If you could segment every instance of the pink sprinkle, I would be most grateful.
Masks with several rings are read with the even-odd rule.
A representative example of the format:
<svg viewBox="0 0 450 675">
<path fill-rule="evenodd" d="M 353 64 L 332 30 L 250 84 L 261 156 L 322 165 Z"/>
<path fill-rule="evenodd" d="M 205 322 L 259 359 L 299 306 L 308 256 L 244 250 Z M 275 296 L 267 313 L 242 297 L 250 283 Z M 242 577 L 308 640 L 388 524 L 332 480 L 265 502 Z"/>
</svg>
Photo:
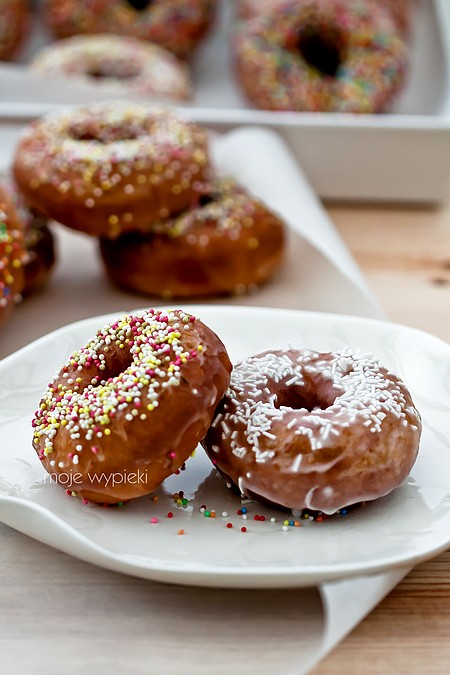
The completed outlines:
<svg viewBox="0 0 450 675">
<path fill-rule="evenodd" d="M 176 457 L 176 453 L 175 452 L 171 452 L 170 454 L 169 452 L 169 456 L 172 458 L 175 458 Z"/>
<path fill-rule="evenodd" d="M 158 523 L 158 518 L 154 517 L 152 517 L 150 521 L 153 524 Z"/>
</svg>

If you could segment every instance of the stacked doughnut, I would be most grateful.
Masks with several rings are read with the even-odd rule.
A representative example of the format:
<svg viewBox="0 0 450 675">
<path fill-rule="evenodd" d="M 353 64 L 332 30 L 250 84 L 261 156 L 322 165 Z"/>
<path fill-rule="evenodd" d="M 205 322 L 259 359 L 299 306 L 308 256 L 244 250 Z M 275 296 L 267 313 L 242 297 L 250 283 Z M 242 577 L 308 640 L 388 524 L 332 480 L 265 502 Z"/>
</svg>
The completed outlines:
<svg viewBox="0 0 450 675">
<path fill-rule="evenodd" d="M 409 0 L 264 0 L 260 2 L 242 0 L 238 8 L 241 19 L 234 34 L 233 47 L 237 77 L 249 100 L 258 108 L 271 110 L 314 111 L 357 113 L 379 113 L 387 110 L 404 84 L 408 66 L 408 49 L 405 41 L 409 28 Z"/>
<path fill-rule="evenodd" d="M 8 191 L 13 202 L 24 238 L 25 250 L 23 269 L 25 280 L 22 296 L 26 297 L 43 289 L 48 283 L 56 261 L 56 248 L 54 238 L 48 223 L 48 219 L 41 215 L 33 209 L 27 207 L 21 194 L 13 182 L 5 186 Z"/>
<path fill-rule="evenodd" d="M 8 317 L 17 299 L 18 295 L 22 292 L 24 285 L 23 264 L 25 256 L 25 247 L 22 229 L 15 207 L 10 195 L 4 186 L 0 184 L 0 324 L 4 323 Z"/>
<path fill-rule="evenodd" d="M 47 282 L 55 262 L 54 240 L 45 220 L 24 206 L 21 197 L 13 184 L 5 182 L 0 182 L 0 324 L 4 323 L 19 300 L 43 288 Z"/>
<path fill-rule="evenodd" d="M 285 238 L 284 223 L 234 181 L 216 176 L 210 163 L 208 135 L 203 128 L 183 120 L 171 110 L 121 102 L 106 102 L 52 114 L 30 125 L 24 132 L 16 150 L 13 168 L 14 177 L 28 205 L 42 214 L 71 228 L 99 238 L 102 257 L 109 275 L 117 284 L 125 289 L 166 298 L 242 293 L 268 280 L 281 264 Z"/>
</svg>

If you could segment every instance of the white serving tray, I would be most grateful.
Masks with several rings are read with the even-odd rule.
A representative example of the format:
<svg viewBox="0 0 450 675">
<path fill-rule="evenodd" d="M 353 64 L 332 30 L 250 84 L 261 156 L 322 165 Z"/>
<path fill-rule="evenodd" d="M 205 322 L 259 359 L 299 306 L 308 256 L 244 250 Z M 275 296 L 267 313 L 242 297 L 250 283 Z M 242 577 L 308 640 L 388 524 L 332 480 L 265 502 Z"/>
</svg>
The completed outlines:
<svg viewBox="0 0 450 675">
<path fill-rule="evenodd" d="M 450 174 L 450 0 L 411 0 L 414 17 L 410 41 L 411 66 L 407 84 L 391 112 L 380 115 L 361 115 L 326 113 L 285 113 L 254 110 L 247 104 L 234 79 L 228 44 L 234 0 L 222 0 L 216 24 L 209 37 L 197 52 L 193 65 L 196 94 L 191 107 L 185 109 L 193 119 L 223 132 L 238 125 L 261 125 L 277 129 L 286 140 L 303 167 L 312 185 L 322 198 L 332 200 L 371 200 L 425 202 L 439 202 L 447 196 Z M 97 85 L 80 87 L 30 76 L 23 65 L 5 65 L 0 67 L 0 118 L 32 118 L 58 106 L 115 96 Z M 49 41 L 49 36 L 37 18 L 32 35 L 21 56 L 24 65 L 36 50 Z"/>
</svg>

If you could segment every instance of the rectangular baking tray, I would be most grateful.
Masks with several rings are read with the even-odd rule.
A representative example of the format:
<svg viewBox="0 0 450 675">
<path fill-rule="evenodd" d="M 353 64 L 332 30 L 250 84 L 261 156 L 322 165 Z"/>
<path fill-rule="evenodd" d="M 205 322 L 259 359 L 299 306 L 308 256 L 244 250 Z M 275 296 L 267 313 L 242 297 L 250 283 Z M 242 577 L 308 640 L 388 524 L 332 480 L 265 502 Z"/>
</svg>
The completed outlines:
<svg viewBox="0 0 450 675">
<path fill-rule="evenodd" d="M 407 83 L 390 113 L 371 115 L 320 113 L 271 112 L 251 109 L 235 81 L 229 47 L 229 37 L 234 15 L 234 0 L 222 0 L 214 27 L 196 55 L 192 65 L 195 85 L 195 95 L 192 105 L 183 107 L 183 111 L 196 121 L 218 131 L 227 131 L 237 126 L 258 125 L 274 129 L 285 139 L 321 198 L 334 201 L 441 202 L 447 198 L 450 180 L 450 0 L 411 0 L 413 17 L 410 45 L 411 64 Z M 67 82 L 51 83 L 29 76 L 25 65 L 35 52 L 50 40 L 40 21 L 36 18 L 32 34 L 21 57 L 22 65 L 1 66 L 0 71 L 0 120 L 30 119 L 63 105 L 113 97 L 97 86 L 69 87 Z"/>
</svg>

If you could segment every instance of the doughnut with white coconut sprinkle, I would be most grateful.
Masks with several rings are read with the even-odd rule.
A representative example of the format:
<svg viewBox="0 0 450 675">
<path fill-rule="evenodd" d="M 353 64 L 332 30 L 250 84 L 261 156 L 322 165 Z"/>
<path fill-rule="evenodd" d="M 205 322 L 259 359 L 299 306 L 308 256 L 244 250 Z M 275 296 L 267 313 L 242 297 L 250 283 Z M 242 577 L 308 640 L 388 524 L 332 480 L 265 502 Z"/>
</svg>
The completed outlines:
<svg viewBox="0 0 450 675">
<path fill-rule="evenodd" d="M 331 353 L 289 349 L 285 351 L 268 351 L 251 357 L 234 367 L 229 388 L 219 406 L 213 423 L 204 441 L 204 447 L 218 470 L 243 493 L 291 509 L 311 509 L 330 514 L 345 506 L 385 495 L 405 481 L 416 459 L 421 431 L 421 418 L 404 383 L 370 355 L 354 353 L 349 349 Z"/>
</svg>

